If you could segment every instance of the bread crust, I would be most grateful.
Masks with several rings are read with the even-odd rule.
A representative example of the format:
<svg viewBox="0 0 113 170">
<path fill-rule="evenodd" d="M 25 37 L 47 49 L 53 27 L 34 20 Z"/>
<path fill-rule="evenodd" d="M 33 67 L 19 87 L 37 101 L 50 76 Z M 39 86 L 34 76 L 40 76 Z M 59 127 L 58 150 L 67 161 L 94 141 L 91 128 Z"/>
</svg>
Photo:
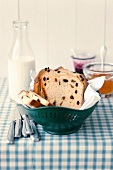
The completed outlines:
<svg viewBox="0 0 113 170">
<path fill-rule="evenodd" d="M 34 90 L 33 91 L 38 94 L 42 96 L 44 99 L 45 97 L 45 95 L 43 90 L 41 86 L 41 83 L 40 78 L 43 73 L 49 70 L 49 67 L 47 67 L 43 69 L 39 71 L 39 72 L 36 77 L 34 81 Z M 51 70 L 52 70 L 52 69 L 51 68 Z"/>
</svg>

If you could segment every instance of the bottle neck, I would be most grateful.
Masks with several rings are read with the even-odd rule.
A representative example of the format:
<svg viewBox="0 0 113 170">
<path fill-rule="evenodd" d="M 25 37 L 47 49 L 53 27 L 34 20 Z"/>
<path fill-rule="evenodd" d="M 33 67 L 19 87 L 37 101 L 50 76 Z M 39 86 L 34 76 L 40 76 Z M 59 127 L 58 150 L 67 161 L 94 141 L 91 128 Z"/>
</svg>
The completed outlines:
<svg viewBox="0 0 113 170">
<path fill-rule="evenodd" d="M 28 36 L 28 22 L 16 21 L 14 21 L 13 24 L 13 30 L 14 28 L 13 35 L 14 33 L 13 37 L 13 41 L 11 50 L 10 54 L 10 58 L 16 60 L 30 60 L 34 59 L 34 57 L 30 42 Z"/>
<path fill-rule="evenodd" d="M 27 22 L 19 21 L 15 21 L 13 22 L 14 34 L 14 40 L 23 41 L 24 40 L 28 41 L 28 22 L 26 21 Z"/>
</svg>

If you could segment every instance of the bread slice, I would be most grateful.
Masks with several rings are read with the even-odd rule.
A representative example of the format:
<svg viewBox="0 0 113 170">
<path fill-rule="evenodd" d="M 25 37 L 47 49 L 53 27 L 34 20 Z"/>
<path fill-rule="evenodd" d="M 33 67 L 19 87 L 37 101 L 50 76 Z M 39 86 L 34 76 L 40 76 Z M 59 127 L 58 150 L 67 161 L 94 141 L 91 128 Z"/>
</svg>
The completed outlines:
<svg viewBox="0 0 113 170">
<path fill-rule="evenodd" d="M 53 105 L 66 107 L 71 108 L 78 109 L 82 106 L 83 102 L 83 97 L 85 88 L 83 82 L 77 77 L 70 75 L 65 75 L 59 76 L 55 74 L 53 75 L 55 76 L 49 76 L 48 72 L 45 72 L 41 75 L 40 80 L 41 78 L 42 87 L 45 93 L 46 98 L 49 102 L 53 104 Z"/>
<path fill-rule="evenodd" d="M 51 104 L 46 100 L 42 98 L 42 97 L 35 93 L 31 91 L 27 91 L 23 90 L 18 94 L 19 99 L 23 102 L 23 104 L 27 105 L 29 107 L 35 107 L 35 108 L 43 106 L 48 106 Z"/>
<path fill-rule="evenodd" d="M 61 73 L 62 74 L 70 75 L 74 76 L 74 74 L 76 78 L 77 76 L 80 80 L 80 82 L 81 80 L 84 84 L 86 90 L 87 84 L 88 86 L 87 81 L 84 75 L 83 74 L 75 73 L 71 72 L 70 70 L 66 69 L 61 66 L 62 67 L 58 67 L 56 70 L 56 71 Z"/>
<path fill-rule="evenodd" d="M 43 73 L 47 72 L 49 76 L 60 75 L 58 76 L 64 75 L 68 73 L 69 74 L 74 74 L 72 72 L 66 69 L 65 69 L 61 66 L 59 67 L 58 68 L 54 70 L 49 68 L 50 67 L 43 68 L 45 69 L 40 70 L 36 77 L 34 81 L 34 92 L 36 92 L 38 94 L 42 93 L 39 91 L 41 91 L 41 87 L 40 78 Z"/>
<path fill-rule="evenodd" d="M 48 67 L 49 68 L 45 68 L 41 70 L 40 71 L 37 75 L 34 82 L 34 90 L 33 91 L 41 96 L 46 99 L 45 93 L 44 93 L 41 82 L 40 78 L 42 74 L 46 72 L 46 74 L 47 72 L 49 76 L 53 76 L 54 74 L 58 74 L 56 72 Z"/>
<path fill-rule="evenodd" d="M 47 71 L 49 73 L 51 69 L 51 73 L 53 70 L 48 67 L 49 68 L 45 68 L 41 70 L 40 70 L 36 77 L 34 81 L 34 90 L 33 91 L 38 94 L 42 96 L 44 99 L 45 97 L 45 95 L 42 88 L 41 89 L 41 85 L 40 78 L 43 73 Z"/>
<path fill-rule="evenodd" d="M 50 69 L 49 67 L 41 70 L 38 74 L 35 79 L 34 88 L 34 92 L 35 92 L 45 98 L 45 96 L 42 86 L 41 88 L 41 83 L 40 79 L 41 75 L 45 73 L 45 72 L 48 73 L 48 77 L 51 76 L 56 76 L 54 75 L 59 76 L 68 75 L 77 77 L 81 80 L 79 81 L 82 81 L 85 87 L 86 90 L 87 85 L 87 81 L 84 75 L 83 74 L 75 73 L 71 72 L 70 70 L 66 69 L 61 66 L 59 67 L 54 70 Z"/>
<path fill-rule="evenodd" d="M 44 106 L 44 105 L 40 103 L 40 102 L 30 98 L 27 96 L 23 96 L 23 98 L 21 98 L 21 100 L 23 103 L 24 104 L 29 107 L 31 108 L 35 108 L 39 107 Z"/>
<path fill-rule="evenodd" d="M 42 105 L 47 106 L 49 105 L 49 102 L 43 98 L 39 95 L 31 91 L 30 90 L 28 94 L 27 95 L 27 96 L 32 99 L 41 103 Z"/>
</svg>

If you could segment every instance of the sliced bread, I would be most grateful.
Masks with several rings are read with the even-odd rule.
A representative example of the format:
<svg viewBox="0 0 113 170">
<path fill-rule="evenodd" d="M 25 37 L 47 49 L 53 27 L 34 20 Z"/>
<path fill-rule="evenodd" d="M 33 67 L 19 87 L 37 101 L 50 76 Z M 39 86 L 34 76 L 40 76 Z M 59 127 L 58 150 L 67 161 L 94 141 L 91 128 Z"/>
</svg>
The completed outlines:
<svg viewBox="0 0 113 170">
<path fill-rule="evenodd" d="M 27 105 L 29 107 L 33 107 L 38 108 L 36 107 L 47 106 L 51 104 L 46 100 L 42 98 L 42 97 L 35 93 L 31 91 L 27 91 L 23 90 L 18 94 L 19 99 L 23 102 L 23 104 Z"/>
<path fill-rule="evenodd" d="M 34 81 L 34 90 L 33 91 L 38 94 L 42 96 L 44 99 L 45 97 L 42 87 L 41 89 L 41 84 L 40 79 L 41 75 L 45 72 L 47 72 L 51 74 L 53 72 L 53 70 L 48 67 L 49 68 L 45 68 L 41 70 L 40 70 L 36 77 Z M 50 72 L 51 69 L 51 73 Z"/>
<path fill-rule="evenodd" d="M 83 74 L 75 73 L 74 73 L 69 70 L 62 67 L 58 67 L 56 70 L 56 71 L 62 73 L 60 74 L 65 74 L 74 76 L 74 74 L 76 78 L 77 76 L 84 84 L 85 88 L 86 90 L 86 88 L 88 84 L 87 85 L 87 81 L 84 75 Z"/>
<path fill-rule="evenodd" d="M 40 78 L 41 80 L 42 87 L 45 94 L 47 100 L 54 105 L 59 106 L 67 107 L 77 109 L 81 107 L 83 103 L 83 96 L 85 88 L 83 82 L 77 77 L 71 75 L 67 75 L 57 76 L 59 75 L 49 76 L 50 75 L 46 72 L 42 74 Z"/>
</svg>

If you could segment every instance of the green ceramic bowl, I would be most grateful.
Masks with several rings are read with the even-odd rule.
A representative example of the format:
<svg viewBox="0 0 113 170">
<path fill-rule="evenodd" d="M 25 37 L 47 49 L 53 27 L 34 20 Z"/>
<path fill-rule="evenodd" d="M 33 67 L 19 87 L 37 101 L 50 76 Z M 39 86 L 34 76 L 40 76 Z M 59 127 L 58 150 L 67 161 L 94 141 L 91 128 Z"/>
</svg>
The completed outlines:
<svg viewBox="0 0 113 170">
<path fill-rule="evenodd" d="M 52 134 L 59 135 L 71 134 L 72 133 L 78 131 L 84 122 L 91 114 L 95 108 L 97 104 L 97 102 L 95 105 L 87 109 L 83 110 L 79 110 L 62 107 L 52 106 L 36 108 L 27 108 L 21 105 L 19 105 L 19 110 L 30 116 L 36 123 L 42 125 L 42 126 L 44 130 L 45 131 Z"/>
</svg>

